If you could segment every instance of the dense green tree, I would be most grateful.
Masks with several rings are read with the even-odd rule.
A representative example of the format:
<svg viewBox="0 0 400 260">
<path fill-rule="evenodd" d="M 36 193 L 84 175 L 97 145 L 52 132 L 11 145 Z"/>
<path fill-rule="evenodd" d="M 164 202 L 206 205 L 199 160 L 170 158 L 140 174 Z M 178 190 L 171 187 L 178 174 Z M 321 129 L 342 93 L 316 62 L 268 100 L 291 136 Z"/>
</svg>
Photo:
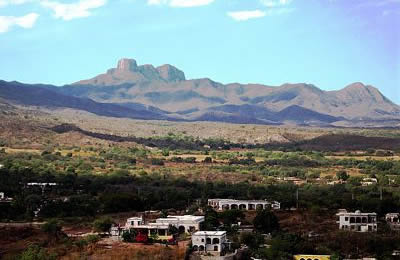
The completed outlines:
<svg viewBox="0 0 400 260">
<path fill-rule="evenodd" d="M 95 231 L 100 232 L 109 232 L 111 228 L 114 223 L 114 222 L 111 218 L 107 217 L 102 217 L 104 218 L 96 219 L 93 223 L 93 227 Z"/>
<path fill-rule="evenodd" d="M 254 228 L 259 232 L 266 234 L 278 231 L 280 227 L 279 228 L 279 223 L 278 219 L 275 214 L 271 211 L 267 209 L 263 209 L 265 210 L 258 210 L 256 216 L 253 221 Z"/>
</svg>

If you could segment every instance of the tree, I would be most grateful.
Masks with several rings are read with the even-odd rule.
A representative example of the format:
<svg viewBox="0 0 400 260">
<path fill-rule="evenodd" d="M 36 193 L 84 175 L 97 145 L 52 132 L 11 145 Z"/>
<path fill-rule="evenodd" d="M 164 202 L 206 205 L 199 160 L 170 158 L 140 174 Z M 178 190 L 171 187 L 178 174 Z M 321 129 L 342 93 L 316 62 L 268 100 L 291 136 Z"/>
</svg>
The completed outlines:
<svg viewBox="0 0 400 260">
<path fill-rule="evenodd" d="M 258 249 L 260 245 L 264 243 L 264 238 L 262 235 L 255 233 L 245 232 L 240 235 L 240 241 L 241 243 L 246 245 L 247 246 L 251 249 Z"/>
<path fill-rule="evenodd" d="M 40 246 L 35 245 L 31 245 L 28 249 L 23 252 L 18 258 L 20 260 L 56 260 L 57 258 L 57 256 L 52 254 L 48 254 L 45 249 L 38 247 Z"/>
<path fill-rule="evenodd" d="M 231 225 L 237 223 L 239 219 L 244 219 L 245 217 L 243 211 L 236 209 L 232 210 L 228 210 L 224 211 L 219 214 L 221 219 L 225 226 L 226 225 Z"/>
<path fill-rule="evenodd" d="M 103 218 L 98 219 L 93 222 L 93 226 L 95 230 L 95 231 L 100 232 L 109 232 L 111 228 L 114 223 L 111 218 L 105 217 Z"/>
<path fill-rule="evenodd" d="M 280 228 L 278 219 L 272 211 L 265 209 L 263 210 L 258 210 L 257 213 L 256 217 L 254 219 L 253 224 L 255 228 L 258 232 L 266 233 L 270 233 L 278 231 Z"/>
<path fill-rule="evenodd" d="M 212 163 L 212 158 L 210 157 L 204 157 L 206 158 L 202 161 L 205 163 Z"/>
<path fill-rule="evenodd" d="M 170 153 L 168 149 L 163 149 L 162 151 L 162 155 L 165 157 L 167 157 L 171 154 Z"/>
<path fill-rule="evenodd" d="M 60 224 L 57 220 L 53 219 L 44 224 L 41 228 L 43 232 L 47 233 L 50 238 L 54 238 L 57 239 L 63 234 L 61 230 L 62 230 L 62 228 Z"/>
<path fill-rule="evenodd" d="M 203 223 L 203 229 L 201 230 L 207 230 L 211 231 L 216 229 L 219 225 L 218 217 L 218 213 L 210 207 L 207 207 L 205 210 L 205 219 Z"/>
<path fill-rule="evenodd" d="M 336 174 L 338 180 L 341 180 L 346 181 L 350 177 L 346 171 L 342 170 L 340 172 L 339 170 Z"/>
<path fill-rule="evenodd" d="M 122 238 L 123 242 L 133 242 L 134 240 L 132 234 L 128 231 L 124 231 L 122 234 Z"/>
</svg>

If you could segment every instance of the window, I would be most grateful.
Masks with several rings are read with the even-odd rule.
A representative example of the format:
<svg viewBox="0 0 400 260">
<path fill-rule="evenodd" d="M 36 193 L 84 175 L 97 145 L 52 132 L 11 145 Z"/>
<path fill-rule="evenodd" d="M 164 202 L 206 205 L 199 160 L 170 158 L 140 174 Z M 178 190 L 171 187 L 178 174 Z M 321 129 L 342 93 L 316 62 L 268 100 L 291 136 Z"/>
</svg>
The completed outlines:
<svg viewBox="0 0 400 260">
<path fill-rule="evenodd" d="M 201 239 L 201 242 L 204 242 L 204 239 Z"/>
<path fill-rule="evenodd" d="M 348 221 L 349 218 L 347 217 L 345 217 L 345 221 Z"/>
<path fill-rule="evenodd" d="M 212 243 L 215 244 L 219 244 L 220 240 L 217 238 L 213 238 Z"/>
</svg>

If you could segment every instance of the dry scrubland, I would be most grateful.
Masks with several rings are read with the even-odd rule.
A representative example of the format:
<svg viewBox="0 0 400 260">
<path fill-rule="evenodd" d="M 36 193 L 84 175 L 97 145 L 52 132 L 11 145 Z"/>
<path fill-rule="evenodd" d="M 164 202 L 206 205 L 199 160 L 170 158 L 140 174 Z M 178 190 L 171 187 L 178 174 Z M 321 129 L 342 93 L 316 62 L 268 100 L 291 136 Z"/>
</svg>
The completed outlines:
<svg viewBox="0 0 400 260">
<path fill-rule="evenodd" d="M 239 124 L 204 122 L 180 122 L 158 121 L 154 120 L 150 121 L 121 118 L 113 118 L 98 116 L 85 112 L 75 111 L 67 109 L 58 109 L 60 110 L 48 111 L 55 118 L 61 118 L 58 123 L 62 122 L 75 124 L 85 130 L 102 133 L 107 133 L 113 135 L 147 137 L 164 136 L 170 133 L 179 134 L 202 138 L 218 137 L 223 138 L 232 142 L 245 143 L 262 143 L 298 141 L 311 139 L 322 135 L 333 134 L 351 134 L 367 136 L 390 137 L 400 137 L 400 129 L 371 129 L 331 128 L 304 127 L 292 126 L 272 126 L 247 124 L 245 125 Z"/>
<path fill-rule="evenodd" d="M 330 134 L 349 134 L 396 138 L 400 137 L 400 131 L 395 129 L 345 129 L 241 125 L 201 122 L 190 123 L 106 118 L 78 112 L 58 110 L 39 113 L 26 112 L 14 115 L 0 115 L 0 164 L 4 164 L 0 177 L 0 189 L 15 197 L 18 202 L 5 211 L 0 211 L 0 219 L 28 221 L 32 220 L 32 204 L 46 201 L 39 217 L 44 221 L 54 218 L 61 220 L 65 232 L 75 231 L 92 232 L 94 220 L 110 215 L 115 222 L 121 223 L 135 212 L 147 210 L 198 210 L 194 204 L 199 198 L 223 197 L 253 199 L 273 199 L 281 201 L 284 209 L 276 213 L 282 233 L 293 233 L 304 238 L 311 231 L 323 234 L 322 239 L 306 241 L 322 253 L 325 246 L 334 251 L 349 254 L 354 251 L 354 245 L 340 243 L 349 236 L 365 252 L 370 253 L 370 249 L 364 238 L 337 231 L 335 215 L 338 208 L 361 209 L 368 211 L 379 210 L 380 216 L 398 207 L 400 180 L 400 151 L 375 149 L 336 151 L 290 148 L 274 148 L 270 145 L 251 149 L 243 145 L 223 147 L 228 140 L 234 143 L 283 143 L 306 140 Z M 48 252 L 55 253 L 63 259 L 92 259 L 96 260 L 121 259 L 183 259 L 185 246 L 136 245 L 123 243 L 111 244 L 104 239 L 94 242 L 60 238 L 56 241 L 41 230 L 25 228 L 0 228 L 0 253 L 5 252 L 10 258 L 21 253 L 32 244 L 38 244 Z M 74 131 L 58 134 L 50 129 L 65 123 L 73 124 L 86 131 L 119 136 L 156 137 L 151 140 L 162 140 L 159 147 L 151 143 L 117 142 L 91 137 L 81 131 Z M 28 189 L 19 184 L 34 181 L 57 182 L 61 184 L 41 196 L 40 190 Z M 213 138 L 224 138 L 212 148 L 196 144 L 196 137 L 200 139 Z M 383 230 L 371 238 L 373 243 L 383 238 L 397 240 L 395 236 Z M 378 185 L 363 187 L 361 183 L 365 177 L 377 177 Z M 301 209 L 296 211 L 286 210 L 296 205 L 295 196 L 297 189 L 300 195 L 299 205 Z M 303 183 L 299 187 L 283 179 L 287 177 L 296 177 Z M 326 185 L 340 178 L 347 179 L 346 185 Z M 383 187 L 383 202 L 379 198 L 379 187 Z M 190 146 L 180 147 L 178 142 L 188 142 Z"/>
</svg>

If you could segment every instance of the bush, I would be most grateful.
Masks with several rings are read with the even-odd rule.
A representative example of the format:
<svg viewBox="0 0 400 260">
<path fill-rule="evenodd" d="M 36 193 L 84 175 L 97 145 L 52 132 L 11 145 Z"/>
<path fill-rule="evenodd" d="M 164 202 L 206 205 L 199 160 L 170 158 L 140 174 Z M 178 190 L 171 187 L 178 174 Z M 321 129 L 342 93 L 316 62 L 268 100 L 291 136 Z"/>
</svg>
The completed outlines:
<svg viewBox="0 0 400 260">
<path fill-rule="evenodd" d="M 151 164 L 154 165 L 158 166 L 162 166 L 164 165 L 164 161 L 162 159 L 156 158 L 152 158 L 151 160 Z"/>
<path fill-rule="evenodd" d="M 47 222 L 41 227 L 42 230 L 50 235 L 57 236 L 61 230 L 61 226 L 60 226 L 58 221 L 56 220 L 51 220 Z"/>
<path fill-rule="evenodd" d="M 346 171 L 342 170 L 340 172 L 339 170 L 336 174 L 338 180 L 342 180 L 344 181 L 348 180 L 350 176 L 349 175 Z"/>
<path fill-rule="evenodd" d="M 212 163 L 212 158 L 210 157 L 204 157 L 206 158 L 202 161 L 205 163 Z"/>
<path fill-rule="evenodd" d="M 17 258 L 20 260 L 56 260 L 57 258 L 57 256 L 53 254 L 48 254 L 46 250 L 36 245 L 32 245 L 26 250 Z"/>
<path fill-rule="evenodd" d="M 196 158 L 194 157 L 186 157 L 188 158 L 184 158 L 184 162 L 187 163 L 196 163 Z"/>
<path fill-rule="evenodd" d="M 98 219 L 93 222 L 93 226 L 95 231 L 100 232 L 109 232 L 114 222 L 113 222 L 111 218 L 105 217 L 104 218 Z"/>
</svg>

